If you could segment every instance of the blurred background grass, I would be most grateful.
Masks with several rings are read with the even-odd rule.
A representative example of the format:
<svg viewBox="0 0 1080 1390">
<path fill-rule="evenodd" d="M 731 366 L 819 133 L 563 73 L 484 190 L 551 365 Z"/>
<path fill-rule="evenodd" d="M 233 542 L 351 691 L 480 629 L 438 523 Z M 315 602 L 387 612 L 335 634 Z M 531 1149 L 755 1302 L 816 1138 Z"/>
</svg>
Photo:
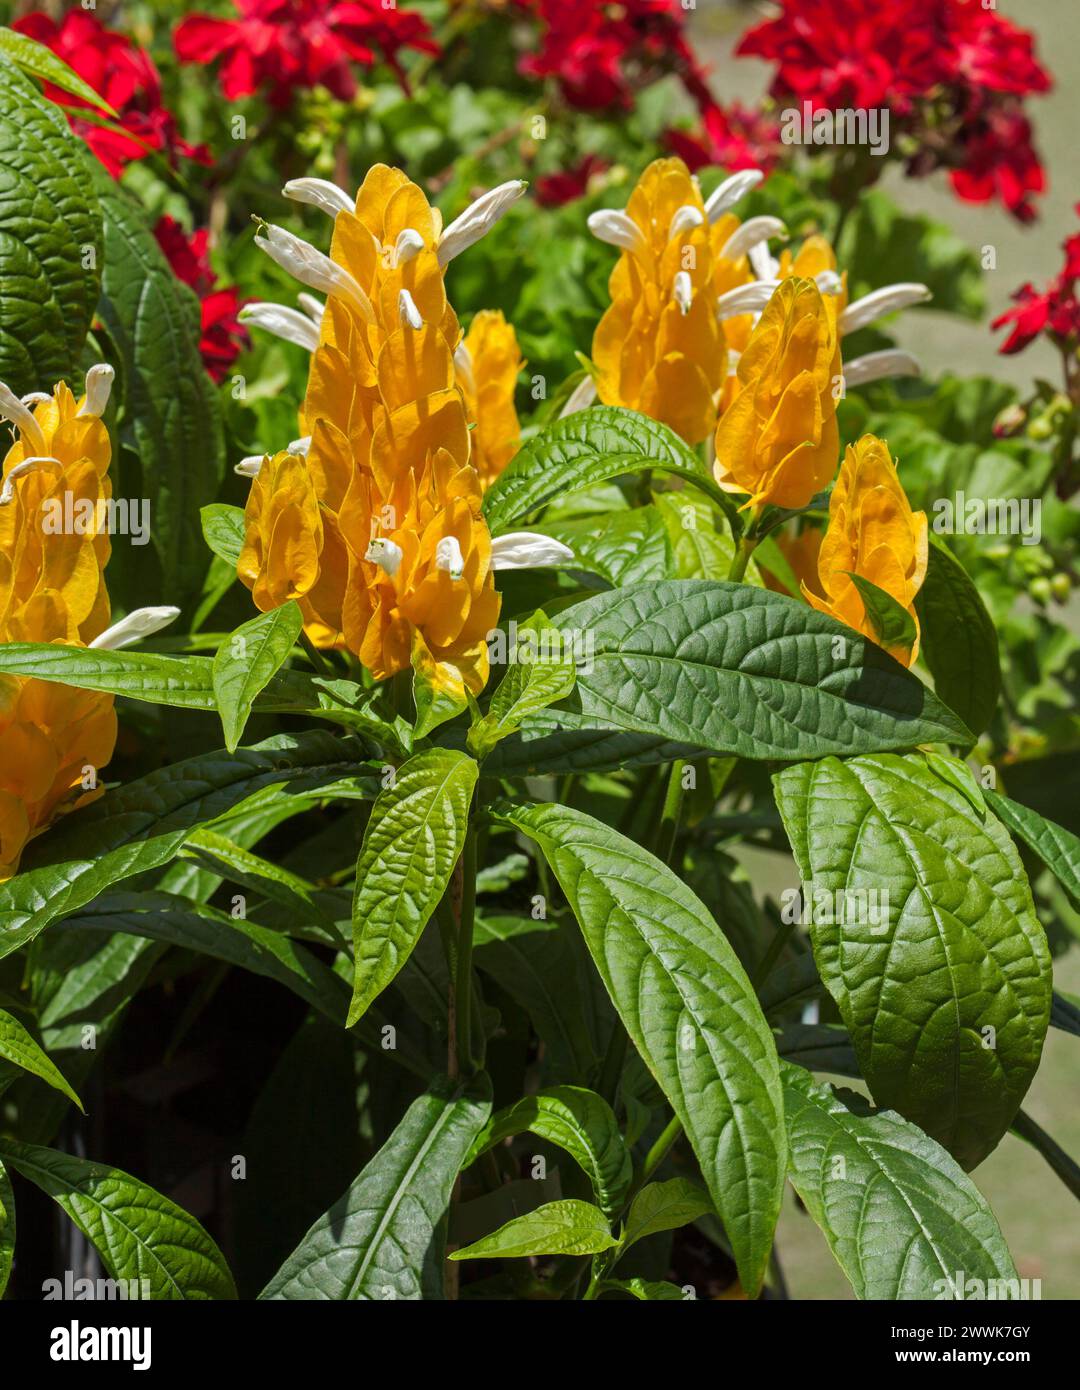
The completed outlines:
<svg viewBox="0 0 1080 1390">
<path fill-rule="evenodd" d="M 1055 91 L 1032 102 L 1039 148 L 1049 176 L 1038 222 L 1023 228 L 997 205 L 964 204 L 953 195 L 943 174 L 921 180 L 906 179 L 892 167 L 882 184 L 902 208 L 925 213 L 949 225 L 974 247 L 995 246 L 997 268 L 986 273 L 987 318 L 979 324 L 924 310 L 906 315 L 894 329 L 901 345 L 918 354 L 930 378 L 946 371 L 989 375 L 1027 390 L 1036 375 L 1058 381 L 1060 365 L 1053 351 L 1041 342 L 1013 358 L 997 354 L 1002 335 L 989 332 L 989 320 L 1008 306 L 1010 293 L 1027 280 L 1039 287 L 1061 269 L 1060 243 L 1080 226 L 1074 207 L 1080 199 L 1080 143 L 1077 138 L 1076 93 L 1080 85 L 1080 8 L 1075 0 L 999 0 L 998 8 L 1017 23 L 1036 32 L 1039 56 L 1055 77 Z M 1021 1276 L 1041 1280 L 1044 1299 L 1080 1299 L 1080 1207 L 1034 1149 L 1010 1134 L 973 1175 L 998 1216 Z M 765 90 L 769 68 L 755 59 L 732 59 L 733 46 L 762 10 L 741 0 L 697 0 L 692 30 L 697 49 L 712 66 L 711 83 L 720 101 L 756 102 Z M 1051 1029 L 1040 1069 L 1024 1107 L 1073 1157 L 1080 1156 L 1080 1040 Z M 851 1290 L 813 1222 L 797 1208 L 789 1188 L 777 1245 L 792 1297 L 800 1299 L 852 1298 Z M 794 865 L 786 875 L 774 857 L 749 852 L 742 857 L 758 888 L 774 895 L 795 882 Z M 1056 988 L 1080 995 L 1080 947 L 1075 946 L 1054 964 Z"/>
</svg>

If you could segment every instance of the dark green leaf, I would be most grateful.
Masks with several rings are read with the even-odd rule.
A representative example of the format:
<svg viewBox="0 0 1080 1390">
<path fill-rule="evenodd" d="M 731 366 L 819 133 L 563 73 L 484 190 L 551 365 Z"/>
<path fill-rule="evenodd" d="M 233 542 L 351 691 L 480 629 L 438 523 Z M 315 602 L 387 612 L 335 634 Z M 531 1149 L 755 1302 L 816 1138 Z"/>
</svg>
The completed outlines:
<svg viewBox="0 0 1080 1390">
<path fill-rule="evenodd" d="M 222 644 L 213 660 L 212 675 L 215 700 L 221 716 L 226 746 L 229 752 L 233 752 L 239 743 L 255 700 L 288 658 L 303 626 L 303 617 L 298 604 L 290 602 L 265 613 L 261 613 L 241 626 Z"/>
<path fill-rule="evenodd" d="M 441 1079 L 411 1105 L 393 1133 L 339 1201 L 311 1227 L 299 1245 L 261 1294 L 260 1299 L 319 1300 L 438 1300 L 443 1298 L 443 1244 L 446 1213 L 455 1179 L 472 1142 L 490 1112 L 490 1086 L 483 1077 L 469 1089 Z"/>
<path fill-rule="evenodd" d="M 0 1057 L 43 1080 L 50 1086 L 66 1095 L 83 1111 L 82 1103 L 63 1075 L 23 1026 L 13 1016 L 0 1009 Z"/>
<path fill-rule="evenodd" d="M 892 595 L 856 572 L 847 572 L 863 601 L 865 614 L 873 629 L 879 644 L 888 649 L 899 646 L 909 653 L 915 642 L 917 633 L 914 618 Z"/>
<path fill-rule="evenodd" d="M 931 537 L 927 575 L 914 603 L 921 626 L 921 653 L 934 678 L 936 692 L 945 703 L 958 714 L 976 737 L 988 727 L 996 709 L 1001 686 L 997 630 L 974 584 L 959 560 L 941 543 Z"/>
<path fill-rule="evenodd" d="M 1011 832 L 1025 842 L 1061 885 L 1073 906 L 1080 911 L 1080 839 L 1070 831 L 1025 806 L 994 792 L 988 792 L 987 799 L 993 810 Z"/>
<path fill-rule="evenodd" d="M 965 794 L 933 774 L 922 756 L 881 755 L 794 765 L 775 776 L 776 795 L 804 886 L 815 896 L 810 934 L 818 967 L 850 1033 L 862 1072 L 878 1104 L 896 1109 L 946 1146 L 966 1169 L 974 1166 L 993 1149 L 1011 1122 L 1038 1065 L 1051 1007 L 1050 954 L 1017 852 L 1003 826 L 988 812 L 981 818 Z"/>
<path fill-rule="evenodd" d="M 230 565 L 235 574 L 245 537 L 245 525 L 244 512 L 242 508 L 224 504 L 211 504 L 201 508 L 200 517 L 203 536 L 210 549 L 221 559 Z"/>
</svg>

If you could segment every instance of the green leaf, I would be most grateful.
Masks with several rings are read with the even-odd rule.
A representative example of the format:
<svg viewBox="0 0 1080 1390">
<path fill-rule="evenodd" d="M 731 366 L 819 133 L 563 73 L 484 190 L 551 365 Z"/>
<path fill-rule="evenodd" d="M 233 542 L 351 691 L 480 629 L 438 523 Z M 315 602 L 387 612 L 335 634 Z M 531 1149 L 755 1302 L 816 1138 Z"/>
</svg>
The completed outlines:
<svg viewBox="0 0 1080 1390">
<path fill-rule="evenodd" d="M 705 1190 L 684 1178 L 675 1178 L 668 1181 L 648 1184 L 636 1195 L 627 1216 L 620 1245 L 621 1253 L 638 1241 L 656 1233 L 681 1228 L 705 1214 L 713 1211 L 713 1204 Z"/>
<path fill-rule="evenodd" d="M 67 120 L 10 61 L 0 56 L 0 378 L 18 397 L 31 391 L 50 390 L 62 378 L 74 379 L 85 339 L 98 299 L 102 253 L 102 216 L 92 191 L 91 167 L 97 164 L 68 126 Z"/>
<path fill-rule="evenodd" d="M 77 74 L 64 60 L 40 42 L 6 27 L 0 27 L 0 53 L 22 70 L 84 101 L 118 121 L 119 115 L 100 94 Z"/>
<path fill-rule="evenodd" d="M 800 1066 L 782 1065 L 790 1157 L 790 1178 L 859 1298 L 883 1301 L 963 1297 L 952 1292 L 955 1280 L 1016 1280 L 1016 1272 L 994 1215 L 978 1188 L 947 1153 L 914 1125 L 889 1111 L 873 1111 L 855 1094 L 816 1084 Z"/>
<path fill-rule="evenodd" d="M 56 931 L 94 929 L 121 932 L 193 950 L 273 980 L 287 988 L 338 1025 L 344 1025 L 349 997 L 348 984 L 311 952 L 285 934 L 203 904 L 194 903 L 176 894 L 157 892 L 109 894 L 98 901 L 93 912 L 65 921 Z"/>
<path fill-rule="evenodd" d="M 665 526 L 657 508 L 645 506 L 559 522 L 546 520 L 538 529 L 571 547 L 574 558 L 561 567 L 598 575 L 614 587 L 641 582 L 654 582 L 673 577 L 673 557 Z"/>
<path fill-rule="evenodd" d="M 908 671 L 877 646 L 804 603 L 748 585 L 691 581 L 671 581 L 606 593 L 575 606 L 564 617 L 564 640 L 585 634 L 585 660 L 579 662 L 576 688 L 563 710 L 546 712 L 564 727 L 594 727 L 649 735 L 710 752 L 759 759 L 783 759 L 909 748 L 928 742 L 972 743 L 970 732 Z"/>
<path fill-rule="evenodd" d="M 163 596 L 181 606 L 198 595 L 206 566 L 198 508 L 215 496 L 224 474 L 224 438 L 219 398 L 200 356 L 201 307 L 193 291 L 176 277 L 146 222 L 141 207 L 99 167 L 93 180 L 105 222 L 105 259 L 99 315 L 119 355 L 124 393 L 124 432 L 141 467 L 141 495 L 149 501 L 152 519 L 152 541 L 161 565 Z"/>
<path fill-rule="evenodd" d="M 508 665 L 503 678 L 492 696 L 486 715 L 472 726 L 467 737 L 467 746 L 476 757 L 481 759 L 505 737 L 517 731 L 528 716 L 569 695 L 576 679 L 576 663 L 572 653 L 564 650 L 559 631 L 539 609 L 527 622 L 517 625 L 513 639 L 513 650 L 507 653 Z"/>
<path fill-rule="evenodd" d="M 969 765 L 961 759 L 939 753 L 931 749 L 924 749 L 923 754 L 929 767 L 934 774 L 959 791 L 971 805 L 981 820 L 986 810 L 986 798 Z"/>
<path fill-rule="evenodd" d="M 814 890 L 811 942 L 822 979 L 836 1001 L 876 1103 L 894 1108 L 948 1148 L 965 1168 L 972 1168 L 994 1148 L 1012 1121 L 1038 1065 L 1052 1001 L 1050 954 L 1017 852 L 1002 824 L 990 813 L 980 816 L 966 795 L 934 774 L 921 756 L 882 755 L 791 766 L 774 777 L 776 795 L 803 883 Z"/>
<path fill-rule="evenodd" d="M 4 1296 L 13 1264 L 16 1236 L 16 1215 L 13 1191 L 4 1165 L 0 1162 L 0 1301 Z"/>
<path fill-rule="evenodd" d="M 224 504 L 211 504 L 200 508 L 200 518 L 203 536 L 207 544 L 214 554 L 230 565 L 235 574 L 245 537 L 245 514 L 242 508 Z"/>
<path fill-rule="evenodd" d="M 591 1074 L 597 1060 L 586 1019 L 585 990 L 569 926 L 523 918 L 485 915 L 476 925 L 474 960 L 477 967 L 493 979 L 528 1014 L 539 1038 L 543 1041 L 548 1075 L 557 1080 L 575 1080 Z"/>
<path fill-rule="evenodd" d="M 1011 832 L 1022 839 L 1059 882 L 1074 907 L 1080 911 L 1080 839 L 1070 831 L 1015 801 L 994 792 L 988 792 L 987 800 L 993 810 Z"/>
<path fill-rule="evenodd" d="M 565 1150 L 579 1165 L 590 1179 L 597 1204 L 609 1218 L 621 1208 L 632 1178 L 632 1162 L 610 1106 L 595 1092 L 577 1086 L 560 1086 L 531 1095 L 491 1118 L 475 1142 L 469 1156 L 469 1163 L 506 1140 L 527 1131 Z"/>
<path fill-rule="evenodd" d="M 291 600 L 280 607 L 258 615 L 238 628 L 220 647 L 213 661 L 212 675 L 215 699 L 221 716 L 226 746 L 229 752 L 233 752 L 239 743 L 256 698 L 289 657 L 303 627 L 303 617 L 298 604 Z"/>
<path fill-rule="evenodd" d="M 706 494 L 725 513 L 734 531 L 742 528 L 733 501 L 715 483 L 692 448 L 666 426 L 636 412 L 618 407 L 594 407 L 557 421 L 525 443 L 484 497 L 484 511 L 493 533 L 497 534 L 555 499 L 621 475 L 649 469 L 678 477 Z"/>
<path fill-rule="evenodd" d="M 594 1204 L 572 1199 L 564 1199 L 545 1204 L 526 1214 L 511 1220 L 489 1235 L 449 1256 L 452 1261 L 485 1258 L 513 1258 L 544 1255 L 585 1255 L 597 1253 L 617 1245 L 604 1214 Z"/>
<path fill-rule="evenodd" d="M 684 490 L 657 494 L 654 500 L 670 537 L 675 567 L 673 575 L 657 576 L 722 581 L 727 579 L 736 551 L 735 542 L 722 526 L 723 516 L 704 498 Z M 746 581 L 761 586 L 762 581 L 752 558 L 747 567 Z"/>
<path fill-rule="evenodd" d="M 35 841 L 24 858 L 21 873 L 0 885 L 0 959 L 35 937 L 52 922 L 79 909 L 111 885 L 168 862 L 176 854 L 191 830 L 247 803 L 271 797 L 279 787 L 292 795 L 333 794 L 334 784 L 354 777 L 365 755 L 358 743 L 319 732 L 296 736 L 281 736 L 229 756 L 220 752 L 182 760 L 105 794 L 99 801 L 69 816 L 53 831 Z"/>
<path fill-rule="evenodd" d="M 260 1295 L 260 1299 L 318 1300 L 443 1299 L 443 1246 L 446 1215 L 454 1182 L 472 1141 L 490 1113 L 490 1084 L 482 1077 L 468 1089 L 441 1078 L 411 1105 L 389 1138 L 342 1197 L 313 1226 Z"/>
<path fill-rule="evenodd" d="M 404 964 L 448 886 L 451 875 L 464 846 L 469 809 L 478 774 L 477 763 L 467 755 L 437 748 L 415 756 L 397 770 L 393 782 L 376 799 L 365 833 L 357 865 L 353 915 L 355 982 L 348 1026 L 356 1022 Z"/>
<path fill-rule="evenodd" d="M 215 711 L 216 705 L 212 659 L 199 656 L 164 656 L 156 653 L 91 649 L 48 644 L 0 644 L 0 674 L 30 676 L 171 707 Z M 309 714 L 370 735 L 402 753 L 411 748 L 412 734 L 405 720 L 386 711 L 381 690 L 368 690 L 348 680 L 326 680 L 288 669 L 275 674 L 255 697 L 253 709 L 260 713 Z"/>
<path fill-rule="evenodd" d="M 778 1063 L 772 1036 L 735 952 L 702 903 L 666 865 L 599 821 L 560 805 L 511 806 L 500 802 L 493 814 L 538 842 L 576 916 L 603 982 L 637 1049 L 682 1122 L 699 1162 L 703 1177 L 730 1238 L 744 1289 L 753 1294 L 761 1285 L 782 1196 L 785 1156 Z"/>
<path fill-rule="evenodd" d="M 7 1012 L 0 1010 L 0 1057 L 43 1080 L 50 1086 L 66 1095 L 85 1113 L 81 1100 L 62 1074 L 23 1026 Z"/>
<path fill-rule="evenodd" d="M 921 629 L 921 653 L 934 679 L 936 694 L 961 717 L 976 737 L 987 728 L 995 712 L 1001 688 L 997 630 L 970 576 L 952 552 L 935 538 L 931 537 L 927 575 L 915 601 Z"/>
<path fill-rule="evenodd" d="M 643 1301 L 687 1301 L 688 1295 L 683 1288 L 666 1281 L 651 1281 L 638 1278 L 627 1280 L 603 1280 L 598 1290 L 601 1294 L 607 1291 L 621 1292 L 636 1300 Z"/>
<path fill-rule="evenodd" d="M 899 647 L 910 653 L 917 636 L 915 621 L 911 614 L 890 594 L 863 576 L 853 572 L 846 572 L 863 600 L 865 615 L 873 628 L 878 642 L 887 649 Z"/>
<path fill-rule="evenodd" d="M 55 1150 L 5 1139 L 0 1140 L 0 1155 L 14 1169 L 54 1199 L 97 1250 L 110 1277 L 115 1280 L 148 1280 L 151 1300 L 233 1300 L 237 1293 L 229 1269 L 218 1247 L 192 1216 L 148 1185 L 116 1168 L 87 1161 Z"/>
</svg>

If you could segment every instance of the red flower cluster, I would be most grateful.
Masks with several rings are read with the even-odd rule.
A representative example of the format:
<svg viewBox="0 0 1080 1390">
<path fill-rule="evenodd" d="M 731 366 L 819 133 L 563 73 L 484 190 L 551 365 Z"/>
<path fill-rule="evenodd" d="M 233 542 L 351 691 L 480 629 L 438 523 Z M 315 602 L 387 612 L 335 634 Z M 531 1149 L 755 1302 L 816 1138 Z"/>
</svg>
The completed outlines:
<svg viewBox="0 0 1080 1390">
<path fill-rule="evenodd" d="M 758 168 L 768 172 L 776 165 L 781 153 L 779 124 L 763 112 L 750 110 L 734 102 L 728 109 L 712 103 L 705 111 L 701 131 L 693 134 L 675 129 L 668 132 L 668 144 L 693 172 L 708 165 L 718 165 L 731 172 L 749 168 Z"/>
<path fill-rule="evenodd" d="M 908 168 L 919 175 L 939 167 L 949 167 L 955 191 L 965 199 L 982 202 L 997 196 L 1023 222 L 1036 215 L 1030 197 L 1044 188 L 1043 173 L 1020 102 L 1025 96 L 1050 90 L 1051 80 L 1034 55 L 1032 36 L 977 0 L 850 0 L 841 8 L 829 0 L 781 0 L 782 12 L 747 32 L 736 53 L 761 57 L 777 65 L 769 93 L 779 101 L 809 101 L 815 109 L 886 107 L 919 140 L 920 150 Z"/>
<path fill-rule="evenodd" d="M 96 125 L 69 112 L 70 123 L 115 179 L 129 162 L 143 158 L 149 150 L 164 152 L 172 161 L 179 154 L 209 165 L 211 156 L 204 146 L 192 146 L 179 137 L 174 116 L 163 106 L 160 76 L 150 56 L 127 37 L 106 28 L 93 14 L 72 8 L 59 25 L 44 13 L 34 12 L 16 21 L 12 28 L 50 48 L 118 112 L 120 127 Z M 53 102 L 75 111 L 91 109 L 88 103 L 46 82 L 45 93 Z"/>
<path fill-rule="evenodd" d="M 1029 282 L 1014 293 L 1015 306 L 993 321 L 992 330 L 1012 324 L 1012 331 L 999 350 L 1003 354 L 1012 354 L 1024 350 L 1039 334 L 1047 333 L 1060 348 L 1073 351 L 1080 346 L 1080 300 L 1077 295 L 1077 286 L 1080 279 L 1080 232 L 1064 241 L 1065 264 L 1058 276 L 1040 293 Z M 1080 215 L 1080 203 L 1075 210 Z"/>
<path fill-rule="evenodd" d="M 250 345 L 250 335 L 237 318 L 242 302 L 235 286 L 217 290 L 215 275 L 209 261 L 209 232 L 204 228 L 188 237 L 179 223 L 166 214 L 155 225 L 154 234 L 177 278 L 192 288 L 200 300 L 202 313 L 200 351 L 207 370 L 215 381 L 220 383 L 241 351 Z"/>
<path fill-rule="evenodd" d="M 635 90 L 652 76 L 677 71 L 693 94 L 706 93 L 702 74 L 684 32 L 685 13 L 675 0 L 578 0 L 519 0 L 519 5 L 542 24 L 541 48 L 521 61 L 521 72 L 536 78 L 556 77 L 567 103 L 582 110 L 630 109 Z"/>
<path fill-rule="evenodd" d="M 398 55 L 404 47 L 438 54 L 427 23 L 419 14 L 384 6 L 381 0 L 342 0 L 341 4 L 318 0 L 235 0 L 239 19 L 222 19 L 196 12 L 177 25 L 173 41 L 181 62 L 207 64 L 221 59 L 220 79 L 224 96 L 231 101 L 265 89 L 271 104 L 281 108 L 289 103 L 294 89 L 323 86 L 341 100 L 350 100 L 358 88 L 351 64 L 370 67 L 382 58 L 406 86 Z"/>
</svg>

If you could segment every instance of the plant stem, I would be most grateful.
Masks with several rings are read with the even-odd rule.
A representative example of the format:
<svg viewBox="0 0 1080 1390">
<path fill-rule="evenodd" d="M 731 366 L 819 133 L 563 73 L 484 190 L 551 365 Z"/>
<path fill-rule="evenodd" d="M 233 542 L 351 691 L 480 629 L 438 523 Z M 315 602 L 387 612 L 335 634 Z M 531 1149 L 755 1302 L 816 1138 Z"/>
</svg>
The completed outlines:
<svg viewBox="0 0 1080 1390">
<path fill-rule="evenodd" d="M 675 1142 L 682 1133 L 682 1122 L 674 1115 L 650 1149 L 646 1157 L 638 1187 L 643 1187 L 650 1179 L 659 1167 Z"/>
<path fill-rule="evenodd" d="M 750 559 L 758 543 L 757 527 L 764 505 L 760 504 L 751 510 L 749 522 L 743 535 L 738 541 L 728 574 L 728 582 L 740 582 L 743 578 Z"/>
<path fill-rule="evenodd" d="M 306 633 L 302 629 L 299 638 L 299 644 L 306 653 L 314 668 L 323 675 L 332 679 L 336 677 L 337 673 L 327 658 L 314 645 Z"/>
</svg>

